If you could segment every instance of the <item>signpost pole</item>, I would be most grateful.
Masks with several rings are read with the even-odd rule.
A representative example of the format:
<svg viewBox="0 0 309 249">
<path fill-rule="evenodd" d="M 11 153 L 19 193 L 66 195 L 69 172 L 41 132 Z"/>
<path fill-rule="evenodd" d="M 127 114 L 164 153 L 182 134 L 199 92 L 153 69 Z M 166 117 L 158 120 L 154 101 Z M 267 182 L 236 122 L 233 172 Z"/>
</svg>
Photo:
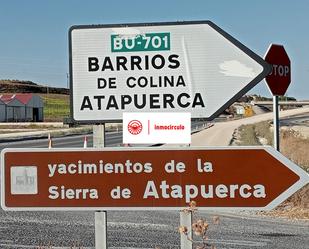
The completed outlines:
<svg viewBox="0 0 309 249">
<path fill-rule="evenodd" d="M 279 110 L 278 97 L 279 96 L 275 95 L 273 97 L 273 111 L 274 115 L 273 120 L 274 138 L 274 148 L 278 151 L 280 151 L 280 139 L 279 130 L 280 126 L 279 121 Z"/>
<path fill-rule="evenodd" d="M 107 218 L 106 220 L 107 212 L 105 211 L 96 211 L 95 214 L 95 249 L 106 249 L 107 247 Z M 105 124 L 101 124 L 99 125 L 93 125 L 93 147 L 98 148 L 104 148 L 105 146 Z"/>
<path fill-rule="evenodd" d="M 187 233 L 190 235 L 193 240 L 192 225 L 192 212 L 187 212 L 181 211 L 180 214 L 180 226 L 183 226 L 187 228 Z M 192 249 L 193 247 L 193 242 L 187 238 L 187 237 L 185 234 L 181 233 L 181 249 Z"/>
<path fill-rule="evenodd" d="M 184 211 L 180 212 L 180 226 L 183 226 L 187 228 L 187 231 L 189 235 L 192 239 L 193 234 L 192 233 L 192 213 L 190 212 L 182 212 Z M 181 233 L 181 249 L 191 249 L 193 248 L 193 244 L 191 240 L 189 240 L 185 234 Z"/>
</svg>

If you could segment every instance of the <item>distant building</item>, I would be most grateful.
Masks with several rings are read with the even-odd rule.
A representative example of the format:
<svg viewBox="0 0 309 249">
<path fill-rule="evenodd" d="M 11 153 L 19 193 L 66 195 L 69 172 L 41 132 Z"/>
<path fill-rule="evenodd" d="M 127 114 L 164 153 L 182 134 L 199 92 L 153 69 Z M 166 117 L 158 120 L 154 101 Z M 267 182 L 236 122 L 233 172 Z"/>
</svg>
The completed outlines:
<svg viewBox="0 0 309 249">
<path fill-rule="evenodd" d="M 245 114 L 245 110 L 244 106 L 240 105 L 235 105 L 233 106 L 236 114 L 239 115 L 244 115 Z"/>
<path fill-rule="evenodd" d="M 43 101 L 40 96 L 31 94 L 2 94 L 0 97 L 0 122 L 39 122 L 43 121 Z"/>
<path fill-rule="evenodd" d="M 0 99 L 0 121 L 3 121 L 1 122 L 5 121 L 6 117 L 6 106 L 4 102 Z"/>
</svg>

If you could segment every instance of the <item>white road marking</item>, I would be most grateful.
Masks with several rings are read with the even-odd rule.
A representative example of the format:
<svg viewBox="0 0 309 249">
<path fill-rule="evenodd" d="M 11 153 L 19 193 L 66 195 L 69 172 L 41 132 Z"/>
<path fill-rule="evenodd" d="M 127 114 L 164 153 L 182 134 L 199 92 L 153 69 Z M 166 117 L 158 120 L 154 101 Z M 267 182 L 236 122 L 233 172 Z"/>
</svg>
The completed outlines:
<svg viewBox="0 0 309 249">
<path fill-rule="evenodd" d="M 269 243 L 266 243 L 272 240 L 267 239 L 263 239 L 262 242 L 260 238 L 259 241 L 241 240 L 217 240 L 209 239 L 211 240 L 207 240 L 212 244 L 217 245 L 221 244 L 224 245 L 233 245 L 244 246 L 248 246 L 253 247 L 251 246 L 258 247 L 263 247 L 267 245 Z"/>
<path fill-rule="evenodd" d="M 15 248 L 13 249 L 20 248 L 38 248 L 39 245 L 28 245 L 12 244 L 6 244 L 0 243 L 0 247 L 3 248 Z M 52 246 L 52 249 L 71 249 L 72 247 L 73 246 L 64 247 L 60 247 Z M 84 249 L 92 249 L 95 247 L 81 247 Z M 49 248 L 48 246 L 44 246 L 44 244 L 42 248 Z"/>
<path fill-rule="evenodd" d="M 170 226 L 165 224 L 161 224 L 145 223 L 141 223 L 123 222 L 107 222 L 108 226 L 115 227 L 123 226 L 125 227 L 142 228 L 148 228 L 150 227 L 158 229 L 165 229 L 165 230 L 169 229 L 174 226 Z"/>
</svg>

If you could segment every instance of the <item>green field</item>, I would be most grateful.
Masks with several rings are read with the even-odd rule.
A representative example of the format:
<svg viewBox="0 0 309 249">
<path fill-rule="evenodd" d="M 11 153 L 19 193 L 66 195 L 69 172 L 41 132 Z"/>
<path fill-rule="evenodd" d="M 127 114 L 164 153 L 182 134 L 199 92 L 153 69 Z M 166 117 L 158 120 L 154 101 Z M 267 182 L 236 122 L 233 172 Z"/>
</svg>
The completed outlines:
<svg viewBox="0 0 309 249">
<path fill-rule="evenodd" d="M 55 94 L 39 94 L 42 99 L 43 99 L 44 103 L 44 121 L 54 121 L 54 122 L 58 121 L 62 122 L 65 117 L 69 117 L 70 111 L 70 104 L 69 95 Z"/>
</svg>

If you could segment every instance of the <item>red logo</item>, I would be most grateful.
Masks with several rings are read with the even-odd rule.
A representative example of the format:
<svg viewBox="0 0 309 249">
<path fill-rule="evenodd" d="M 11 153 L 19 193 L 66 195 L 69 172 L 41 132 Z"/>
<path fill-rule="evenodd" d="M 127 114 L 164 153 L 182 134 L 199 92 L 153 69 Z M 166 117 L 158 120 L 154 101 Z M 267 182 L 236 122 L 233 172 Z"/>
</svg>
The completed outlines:
<svg viewBox="0 0 309 249">
<path fill-rule="evenodd" d="M 141 122 L 137 120 L 133 120 L 129 122 L 128 125 L 128 131 L 133 135 L 137 135 L 142 132 L 143 127 Z"/>
</svg>

